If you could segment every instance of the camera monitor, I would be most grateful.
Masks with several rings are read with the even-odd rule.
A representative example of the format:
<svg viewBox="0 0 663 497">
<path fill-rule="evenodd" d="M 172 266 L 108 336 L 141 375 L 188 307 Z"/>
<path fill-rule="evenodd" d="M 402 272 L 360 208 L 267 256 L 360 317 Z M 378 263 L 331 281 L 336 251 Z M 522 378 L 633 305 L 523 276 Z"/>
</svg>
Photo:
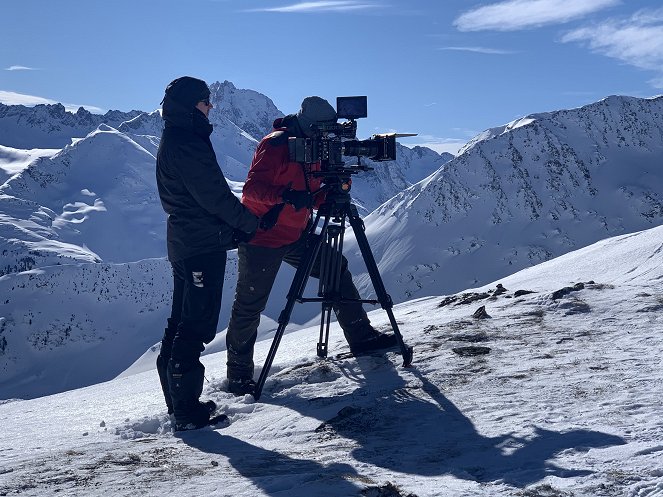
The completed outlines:
<svg viewBox="0 0 663 497">
<path fill-rule="evenodd" d="M 367 117 L 367 96 L 348 96 L 346 97 L 337 97 L 337 117 L 340 119 L 355 119 Z"/>
</svg>

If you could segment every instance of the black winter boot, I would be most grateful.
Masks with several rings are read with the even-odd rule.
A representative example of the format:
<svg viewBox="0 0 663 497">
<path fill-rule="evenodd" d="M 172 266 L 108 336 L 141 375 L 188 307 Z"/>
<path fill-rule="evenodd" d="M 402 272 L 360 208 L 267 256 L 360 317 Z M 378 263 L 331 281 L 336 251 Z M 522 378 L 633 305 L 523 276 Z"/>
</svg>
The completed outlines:
<svg viewBox="0 0 663 497">
<path fill-rule="evenodd" d="M 160 353 L 156 360 L 156 364 L 158 373 L 168 412 L 170 416 L 173 412 L 172 400 L 171 398 L 169 388 L 170 390 L 167 370 L 169 358 L 167 358 Z"/>
<path fill-rule="evenodd" d="M 228 392 L 236 396 L 242 396 L 248 394 L 255 395 L 256 383 L 253 379 L 249 378 L 228 378 Z"/>
<path fill-rule="evenodd" d="M 393 348 L 398 345 L 398 338 L 393 334 L 385 334 L 376 332 L 375 336 L 367 340 L 351 344 L 350 347 L 351 352 L 354 356 L 358 356 L 370 354 L 380 350 Z"/>
<path fill-rule="evenodd" d="M 173 344 L 173 349 L 167 372 L 170 392 L 175 420 L 175 430 L 197 429 L 209 424 L 210 414 L 216 409 L 216 405 L 211 401 L 202 403 L 198 400 L 202 392 L 204 379 L 204 367 L 199 360 L 200 352 L 204 349 L 202 342 L 196 341 L 183 340 L 177 337 Z"/>
<path fill-rule="evenodd" d="M 157 370 L 169 415 L 173 413 L 172 399 L 171 398 L 167 370 L 172 351 L 173 340 L 177 331 L 177 324 L 172 318 L 168 318 L 168 326 L 165 330 L 161 345 L 160 353 L 156 361 Z"/>
</svg>

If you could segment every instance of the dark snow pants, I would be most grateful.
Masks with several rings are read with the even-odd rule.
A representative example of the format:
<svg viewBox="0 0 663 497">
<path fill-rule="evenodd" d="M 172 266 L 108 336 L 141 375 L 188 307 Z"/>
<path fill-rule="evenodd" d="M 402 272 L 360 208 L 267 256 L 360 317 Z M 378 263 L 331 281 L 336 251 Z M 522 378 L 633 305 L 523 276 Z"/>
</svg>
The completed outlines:
<svg viewBox="0 0 663 497">
<path fill-rule="evenodd" d="M 177 417 L 178 413 L 197 406 L 202 391 L 204 376 L 204 367 L 199 360 L 205 344 L 211 342 L 216 333 L 221 302 L 226 262 L 226 251 L 219 251 L 172 262 L 174 284 L 171 313 L 162 341 L 160 354 L 157 360 L 157 368 L 169 413 L 174 411 Z"/>
<path fill-rule="evenodd" d="M 227 345 L 227 378 L 247 379 L 253 377 L 254 371 L 253 354 L 261 312 L 265 309 L 271 290 L 282 261 L 296 268 L 302 260 L 309 249 L 306 236 L 302 236 L 299 240 L 287 246 L 276 248 L 264 247 L 248 244 L 240 244 L 238 250 L 238 282 L 226 339 Z M 360 302 L 334 305 L 334 311 L 348 343 L 355 344 L 372 337 L 375 332 Z M 352 276 L 347 267 L 347 259 L 342 256 L 342 270 L 340 278 L 340 287 L 341 297 L 347 299 L 360 299 L 359 294 L 352 280 Z M 320 272 L 320 264 L 321 254 L 319 253 L 310 275 L 318 279 Z"/>
</svg>

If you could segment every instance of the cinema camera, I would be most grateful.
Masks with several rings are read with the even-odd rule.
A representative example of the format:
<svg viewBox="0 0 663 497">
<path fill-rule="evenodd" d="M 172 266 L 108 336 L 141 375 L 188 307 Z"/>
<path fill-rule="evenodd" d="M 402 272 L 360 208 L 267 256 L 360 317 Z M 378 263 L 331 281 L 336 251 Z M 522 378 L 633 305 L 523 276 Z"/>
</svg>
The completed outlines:
<svg viewBox="0 0 663 497">
<path fill-rule="evenodd" d="M 308 164 L 321 162 L 321 174 L 337 173 L 342 174 L 351 174 L 372 169 L 360 163 L 360 157 L 366 157 L 373 161 L 392 161 L 396 159 L 396 137 L 412 135 L 391 133 L 387 134 L 377 134 L 366 140 L 356 140 L 356 134 L 357 126 L 356 119 L 367 117 L 367 96 L 352 96 L 350 97 L 337 97 L 337 118 L 342 119 L 347 119 L 347 122 L 312 125 L 313 136 L 309 138 L 289 137 L 289 160 Z M 357 165 L 345 166 L 344 157 L 358 157 Z"/>
</svg>

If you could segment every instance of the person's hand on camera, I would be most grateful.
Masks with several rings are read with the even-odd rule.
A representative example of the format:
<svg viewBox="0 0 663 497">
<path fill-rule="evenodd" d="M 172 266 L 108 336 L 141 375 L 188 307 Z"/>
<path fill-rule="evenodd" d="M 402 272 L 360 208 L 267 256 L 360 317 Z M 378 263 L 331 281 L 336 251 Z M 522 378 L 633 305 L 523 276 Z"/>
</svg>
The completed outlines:
<svg viewBox="0 0 663 497">
<path fill-rule="evenodd" d="M 303 190 L 294 190 L 290 188 L 283 192 L 282 198 L 284 202 L 292 205 L 295 209 L 297 211 L 303 208 L 311 208 L 313 205 L 313 198 L 310 192 Z"/>
</svg>

